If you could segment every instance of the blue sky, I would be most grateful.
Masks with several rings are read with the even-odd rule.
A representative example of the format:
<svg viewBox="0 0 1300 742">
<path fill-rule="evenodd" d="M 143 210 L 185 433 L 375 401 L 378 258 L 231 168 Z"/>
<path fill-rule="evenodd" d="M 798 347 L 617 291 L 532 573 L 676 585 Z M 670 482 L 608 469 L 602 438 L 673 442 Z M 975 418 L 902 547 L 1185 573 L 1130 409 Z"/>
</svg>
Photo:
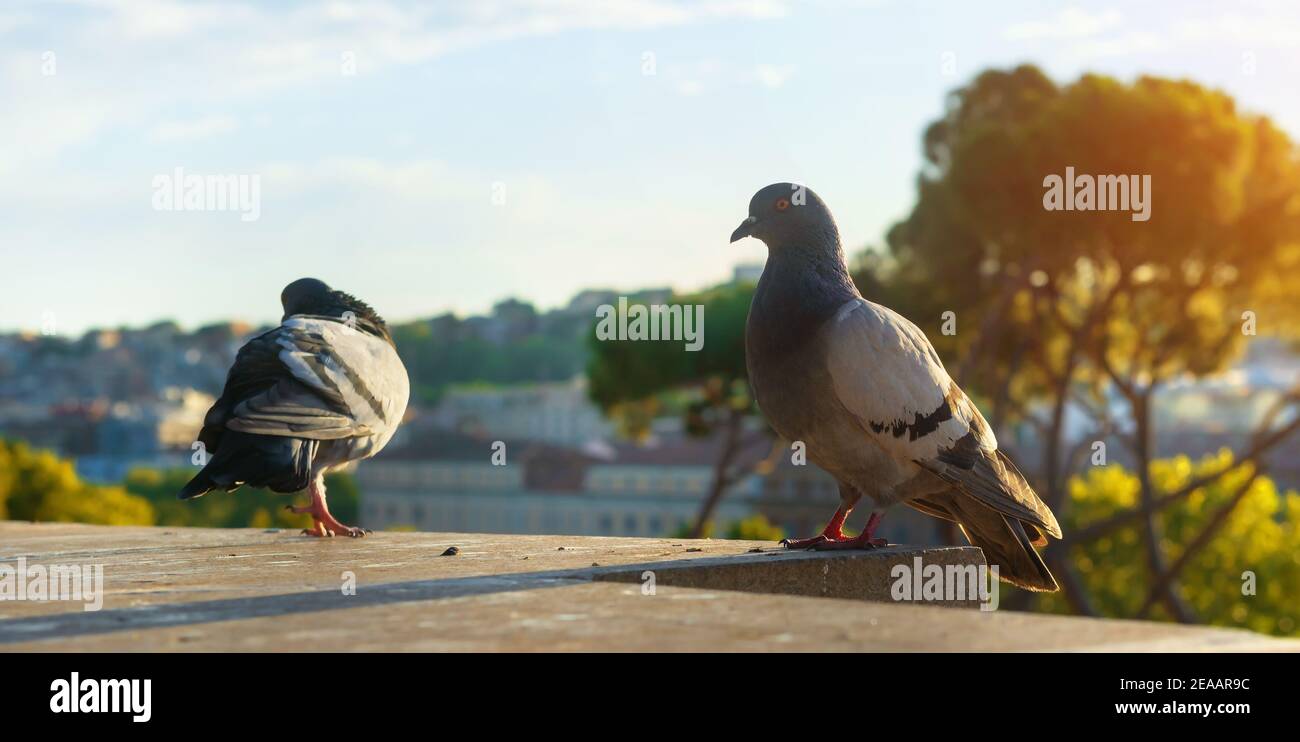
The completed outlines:
<svg viewBox="0 0 1300 742">
<path fill-rule="evenodd" d="M 606 2 L 519 0 L 425 4 L 395 2 L 245 3 L 75 0 L 0 5 L 0 330 L 37 329 L 52 312 L 62 333 L 170 318 L 189 326 L 220 319 L 273 320 L 281 287 L 301 275 L 318 276 L 371 302 L 390 320 L 485 310 L 502 297 L 518 296 L 550 308 L 584 287 L 704 286 L 727 278 L 734 263 L 764 258 L 759 242 L 726 243 L 756 189 L 775 180 L 796 180 L 811 186 L 832 206 L 850 250 L 874 244 L 912 204 L 922 128 L 939 114 L 945 93 L 986 67 L 1034 61 L 1060 82 L 1094 70 L 1130 79 L 1143 72 L 1190 79 L 1220 88 L 1300 137 L 1300 12 L 1284 3 L 951 3 L 731 0 Z M 247 223 L 231 212 L 156 211 L 152 179 L 178 167 L 197 174 L 259 174 L 261 218 Z"/>
</svg>

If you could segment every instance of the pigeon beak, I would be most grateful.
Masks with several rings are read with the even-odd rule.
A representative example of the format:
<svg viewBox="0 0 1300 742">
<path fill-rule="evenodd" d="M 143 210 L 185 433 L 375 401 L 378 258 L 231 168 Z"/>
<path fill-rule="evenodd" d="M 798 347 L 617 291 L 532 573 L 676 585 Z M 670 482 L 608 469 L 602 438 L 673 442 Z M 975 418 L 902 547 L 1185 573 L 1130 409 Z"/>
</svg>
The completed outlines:
<svg viewBox="0 0 1300 742">
<path fill-rule="evenodd" d="M 740 239 L 752 235 L 752 229 L 758 220 L 756 216 L 748 216 L 731 235 L 730 242 L 734 243 Z"/>
</svg>

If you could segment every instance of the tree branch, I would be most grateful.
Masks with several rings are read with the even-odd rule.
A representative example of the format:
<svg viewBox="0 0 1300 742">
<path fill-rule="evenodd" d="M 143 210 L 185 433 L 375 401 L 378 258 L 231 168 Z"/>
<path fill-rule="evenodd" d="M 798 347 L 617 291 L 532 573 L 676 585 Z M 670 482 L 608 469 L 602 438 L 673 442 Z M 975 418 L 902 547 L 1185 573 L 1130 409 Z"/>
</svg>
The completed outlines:
<svg viewBox="0 0 1300 742">
<path fill-rule="evenodd" d="M 738 443 L 743 415 L 742 411 L 732 407 L 728 411 L 722 449 L 715 463 L 710 491 L 702 504 L 688 535 L 689 538 L 701 538 L 708 522 L 731 481 L 728 476 L 731 463 L 739 449 Z"/>
<path fill-rule="evenodd" d="M 1285 426 L 1262 437 L 1244 453 L 1235 456 L 1232 464 L 1216 472 L 1195 478 L 1180 488 L 1155 499 L 1153 508 L 1157 513 L 1189 496 L 1193 491 L 1210 484 L 1240 466 L 1256 463 L 1263 454 L 1283 441 L 1300 428 L 1300 416 Z M 1141 510 L 1130 510 L 1115 515 L 1076 531 L 1062 542 L 1069 546 L 1077 546 L 1097 540 L 1130 523 L 1142 515 Z"/>
<path fill-rule="evenodd" d="M 1260 474 L 1257 466 L 1250 476 L 1237 490 L 1227 504 L 1218 510 L 1210 521 L 1183 551 L 1175 562 L 1154 579 L 1147 596 L 1138 614 L 1138 618 L 1146 618 L 1155 604 L 1190 562 L 1192 558 L 1204 548 L 1227 522 L 1232 513 L 1243 499 Z"/>
</svg>

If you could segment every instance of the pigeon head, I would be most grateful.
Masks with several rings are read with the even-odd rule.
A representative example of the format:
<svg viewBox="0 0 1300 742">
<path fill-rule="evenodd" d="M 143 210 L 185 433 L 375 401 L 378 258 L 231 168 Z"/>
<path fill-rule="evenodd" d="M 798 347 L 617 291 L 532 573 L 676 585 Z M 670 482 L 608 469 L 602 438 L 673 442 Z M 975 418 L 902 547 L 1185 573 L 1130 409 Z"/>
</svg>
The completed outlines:
<svg viewBox="0 0 1300 742">
<path fill-rule="evenodd" d="M 757 192 L 750 201 L 748 216 L 731 235 L 731 243 L 748 236 L 758 238 L 772 250 L 793 246 L 812 248 L 825 245 L 834 249 L 839 248 L 839 233 L 833 218 L 825 203 L 811 189 L 799 184 L 784 182 L 766 186 Z"/>
<path fill-rule="evenodd" d="M 284 288 L 281 295 L 281 301 L 285 318 L 297 314 L 319 313 L 319 309 L 329 305 L 333 291 L 325 282 L 312 278 L 302 278 L 291 283 Z"/>
<path fill-rule="evenodd" d="M 366 303 L 342 291 L 333 289 L 322 281 L 312 278 L 303 278 L 290 283 L 282 292 L 281 301 L 284 312 L 283 321 L 294 315 L 311 315 L 346 319 L 358 329 L 385 339 L 392 344 L 391 336 L 384 320 Z"/>
</svg>

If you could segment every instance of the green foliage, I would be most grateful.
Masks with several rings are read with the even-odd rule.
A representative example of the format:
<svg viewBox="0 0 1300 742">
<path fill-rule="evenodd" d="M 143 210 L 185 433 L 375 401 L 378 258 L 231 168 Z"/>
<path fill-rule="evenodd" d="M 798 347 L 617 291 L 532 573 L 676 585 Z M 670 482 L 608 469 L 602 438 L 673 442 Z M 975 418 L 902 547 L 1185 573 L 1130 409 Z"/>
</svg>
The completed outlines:
<svg viewBox="0 0 1300 742">
<path fill-rule="evenodd" d="M 948 97 L 944 113 L 926 129 L 917 203 L 908 218 L 890 229 L 887 252 L 862 255 L 854 276 L 866 296 L 893 306 L 925 330 L 963 387 L 978 398 L 994 426 L 1025 423 L 1039 434 L 1040 462 L 1022 462 L 1069 535 L 1079 524 L 1137 506 L 1139 478 L 1117 469 L 1095 470 L 1073 481 L 1063 434 L 1064 411 L 1072 404 L 1091 411 L 1101 432 L 1131 422 L 1136 453 L 1157 448 L 1158 438 L 1150 413 L 1152 395 L 1169 379 L 1218 373 L 1238 357 L 1251 337 L 1242 332 L 1245 311 L 1255 313 L 1259 335 L 1300 333 L 1300 217 L 1300 151 L 1268 118 L 1240 111 L 1230 96 L 1189 81 L 1142 77 L 1130 83 L 1094 74 L 1060 86 L 1032 66 L 984 72 Z M 1214 623 L 1294 634 L 1296 613 L 1265 590 L 1297 595 L 1293 495 L 1279 496 L 1262 477 L 1233 514 L 1228 532 L 1219 533 L 1177 581 L 1191 608 Z M 1134 527 L 1071 553 L 1088 569 L 1084 587 L 1106 615 L 1132 617 L 1145 603 L 1150 555 L 1173 562 L 1206 522 L 1208 503 L 1222 503 L 1246 474 L 1235 473 L 1158 518 L 1154 545 L 1144 543 Z M 1134 222 L 1131 211 L 1048 210 L 1044 206 L 1047 176 L 1065 177 L 1067 165 L 1077 174 L 1149 176 L 1150 219 Z M 1153 491 L 1167 491 L 1191 463 L 1177 459 L 1148 465 Z M 1242 598 L 1239 575 L 1248 568 L 1258 574 L 1260 595 Z M 938 333 L 945 311 L 955 313 L 957 334 Z M 1045 605 L 1064 610 L 1062 594 L 1042 599 Z M 1111 408 L 1118 398 L 1129 409 L 1116 416 Z"/>
<path fill-rule="evenodd" d="M 733 523 L 727 528 L 726 539 L 766 541 L 779 541 L 785 538 L 785 533 L 780 527 L 773 524 L 763 514 L 756 514 L 745 519 Z"/>
<path fill-rule="evenodd" d="M 722 539 L 737 540 L 779 541 L 785 537 L 784 531 L 779 527 L 773 524 L 763 514 L 756 514 L 730 524 L 724 529 Z M 682 522 L 667 536 L 671 538 L 690 538 L 691 523 Z M 714 538 L 716 529 L 713 521 L 707 521 L 704 526 L 701 538 Z"/>
<path fill-rule="evenodd" d="M 140 467 L 131 471 L 122 486 L 101 486 L 81 482 L 71 461 L 45 450 L 32 450 L 26 443 L 0 440 L 0 519 L 122 525 L 150 525 L 207 527 L 304 528 L 311 525 L 310 515 L 296 515 L 283 508 L 292 498 L 268 491 L 242 488 L 232 493 L 214 492 L 196 500 L 182 501 L 175 496 L 194 473 L 193 469 L 158 470 Z M 325 476 L 330 511 L 344 523 L 357 522 L 360 491 L 350 473 L 335 473 Z M 297 495 L 298 504 L 305 504 L 305 494 Z"/>
<path fill-rule="evenodd" d="M 582 332 L 586 320 L 559 318 L 539 323 L 534 331 L 496 344 L 474 336 L 463 328 L 464 322 L 454 317 L 444 316 L 430 320 L 424 320 L 392 326 L 392 332 L 397 348 L 410 377 L 414 398 L 428 404 L 435 404 L 449 385 L 468 382 L 503 384 L 568 380 L 581 372 L 586 356 Z M 530 305 L 522 305 L 516 311 L 530 317 L 535 316 Z"/>
<path fill-rule="evenodd" d="M 1199 616 L 1212 624 L 1244 628 L 1277 635 L 1300 635 L 1300 508 L 1300 495 L 1294 491 L 1279 493 L 1271 480 L 1261 475 L 1251 485 L 1217 537 L 1189 562 L 1181 577 L 1182 591 Z M 1076 547 L 1070 556 L 1100 612 L 1109 617 L 1131 617 L 1138 612 L 1150 586 L 1137 524 L 1120 529 L 1096 541 Z M 1071 506 L 1062 524 L 1066 533 L 1136 507 L 1139 487 L 1136 475 L 1117 465 L 1096 468 L 1070 481 L 1069 492 Z M 1171 558 L 1177 558 L 1182 544 L 1190 543 L 1219 509 L 1239 490 L 1252 473 L 1247 466 L 1239 467 L 1165 511 L 1162 517 Z M 1226 450 L 1195 463 L 1185 456 L 1152 462 L 1151 475 L 1158 492 L 1172 492 L 1199 476 L 1217 472 L 1232 464 L 1232 453 Z M 1069 608 L 1061 594 L 1042 595 L 1040 606 L 1057 613 Z M 1242 595 L 1243 572 L 1255 573 L 1257 595 Z"/>
<path fill-rule="evenodd" d="M 26 443 L 0 440 L 0 519 L 61 522 L 76 522 L 110 525 L 148 525 L 154 522 L 154 510 L 145 499 L 130 494 L 122 488 L 91 485 L 80 480 L 71 462 L 60 458 L 51 452 L 32 450 Z"/>
<path fill-rule="evenodd" d="M 692 524 L 688 522 L 680 522 L 667 536 L 668 538 L 681 539 L 692 538 L 691 532 L 692 528 Z M 710 520 L 704 523 L 700 534 L 697 538 L 714 538 L 714 522 Z"/>
<path fill-rule="evenodd" d="M 860 264 L 857 276 L 868 296 L 888 302 L 926 329 L 943 356 L 961 356 L 977 342 L 990 344 L 989 363 L 996 373 L 982 385 L 993 394 L 1007 387 L 1017 401 L 1040 395 L 1055 375 L 1067 370 L 1083 382 L 1101 376 L 1101 368 L 1066 364 L 1070 347 L 1084 348 L 1094 360 L 1105 359 L 1121 378 L 1159 380 L 1183 372 L 1201 375 L 1221 369 L 1239 353 L 1246 338 L 1240 330 L 1243 311 L 1258 313 L 1260 334 L 1282 332 L 1300 320 L 1293 287 L 1300 284 L 1300 223 L 1292 206 L 1300 197 L 1300 158 L 1293 143 L 1265 117 L 1242 113 L 1228 95 L 1189 82 L 1143 77 L 1130 84 L 1093 74 L 1059 87 L 1031 65 L 986 72 L 952 95 L 945 114 L 926 130 L 918 201 L 909 217 L 889 231 L 889 255 L 874 255 Z M 1047 211 L 1043 205 L 1045 176 L 1063 176 L 1068 165 L 1078 174 L 1150 175 L 1150 221 L 1133 221 L 1129 211 Z M 957 313 L 959 332 L 948 336 L 933 331 L 945 310 Z M 1009 291 L 1010 307 L 999 309 Z"/>
<path fill-rule="evenodd" d="M 675 388 L 688 386 L 710 377 L 720 377 L 728 381 L 746 378 L 744 343 L 744 328 L 754 289 L 753 285 L 725 285 L 698 294 L 674 295 L 667 303 L 704 307 L 704 335 L 702 347 L 697 351 L 686 351 L 682 340 L 599 340 L 593 332 L 588 339 L 591 357 L 587 367 L 592 399 L 604 409 L 609 409 L 622 402 L 641 400 Z"/>
<path fill-rule="evenodd" d="M 643 433 L 662 405 L 671 400 L 684 406 L 688 431 L 697 434 L 707 434 L 727 410 L 749 411 L 752 406 L 746 383 L 744 328 L 754 289 L 753 284 L 725 285 L 696 294 L 672 296 L 668 303 L 704 307 L 703 346 L 697 351 L 687 351 L 682 340 L 598 340 L 593 332 L 589 337 L 590 353 L 587 369 L 590 397 L 620 424 L 625 432 L 635 435 Z M 683 390 L 692 391 L 683 399 Z"/>
</svg>

